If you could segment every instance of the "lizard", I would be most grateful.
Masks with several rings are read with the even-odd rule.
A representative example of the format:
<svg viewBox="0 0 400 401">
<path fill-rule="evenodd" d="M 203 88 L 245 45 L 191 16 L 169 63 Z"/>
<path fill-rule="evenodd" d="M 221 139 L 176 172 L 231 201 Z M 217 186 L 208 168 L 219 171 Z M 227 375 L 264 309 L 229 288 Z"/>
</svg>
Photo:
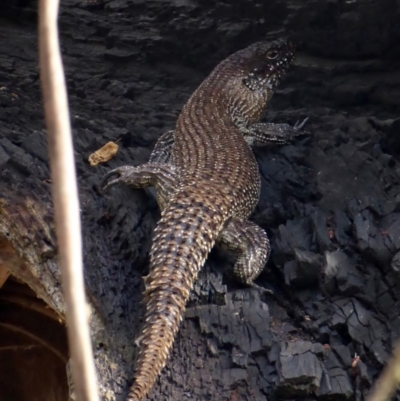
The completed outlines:
<svg viewBox="0 0 400 401">
<path fill-rule="evenodd" d="M 218 64 L 210 74 L 195 91 L 184 106 L 177 120 L 175 129 L 162 135 L 156 144 L 148 163 L 140 166 L 124 166 L 111 170 L 103 178 L 100 185 L 104 193 L 117 184 L 124 184 L 134 188 L 155 187 L 161 215 L 154 232 L 150 255 L 150 272 L 144 279 L 145 290 L 143 295 L 146 308 L 143 329 L 136 342 L 138 349 L 134 380 L 126 401 L 141 401 L 148 393 L 166 363 L 185 311 L 185 307 L 197 276 L 213 246 L 220 246 L 234 253 L 237 257 L 233 270 L 234 275 L 243 283 L 251 286 L 264 267 L 270 255 L 270 245 L 266 232 L 248 219 L 258 203 L 260 192 L 261 180 L 256 160 L 250 146 L 265 146 L 271 144 L 286 144 L 299 135 L 306 120 L 294 126 L 287 124 L 260 123 L 268 104 L 275 90 L 294 58 L 294 47 L 288 40 L 278 40 L 257 42 L 233 54 Z"/>
</svg>

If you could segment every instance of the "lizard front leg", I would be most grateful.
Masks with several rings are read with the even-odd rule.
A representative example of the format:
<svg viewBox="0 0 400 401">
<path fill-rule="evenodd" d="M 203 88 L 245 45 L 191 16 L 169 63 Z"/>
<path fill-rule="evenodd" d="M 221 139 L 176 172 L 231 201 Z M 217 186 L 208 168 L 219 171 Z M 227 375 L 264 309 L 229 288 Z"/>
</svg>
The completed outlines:
<svg viewBox="0 0 400 401">
<path fill-rule="evenodd" d="M 220 233 L 217 240 L 217 245 L 225 249 L 234 253 L 238 257 L 234 267 L 234 274 L 238 280 L 245 284 L 252 286 L 257 287 L 253 282 L 262 271 L 270 255 L 270 244 L 266 232 L 254 223 L 247 220 L 242 221 L 236 218 L 231 218 L 227 224 Z"/>
<path fill-rule="evenodd" d="M 283 123 L 284 124 L 268 123 L 257 123 L 252 125 L 242 132 L 247 143 L 251 146 L 265 146 L 273 144 L 283 145 L 291 142 L 295 138 L 301 135 L 304 135 L 304 131 L 300 131 L 308 120 L 308 117 L 300 123 L 297 123 L 293 126 Z"/>
<path fill-rule="evenodd" d="M 174 136 L 175 132 L 174 130 L 170 130 L 161 135 L 157 141 L 149 159 L 149 163 L 167 163 L 169 160 L 174 142 Z"/>
<path fill-rule="evenodd" d="M 153 163 L 147 163 L 139 167 L 129 166 L 125 166 L 119 167 L 108 172 L 103 178 L 100 183 L 100 188 L 102 188 L 103 192 L 107 192 L 111 187 L 117 184 L 124 184 L 136 188 L 155 187 L 157 194 L 157 200 L 161 210 L 164 209 L 176 187 L 177 177 L 177 168 L 171 164 Z M 117 176 L 119 177 L 108 182 L 106 181 L 113 176 Z"/>
</svg>

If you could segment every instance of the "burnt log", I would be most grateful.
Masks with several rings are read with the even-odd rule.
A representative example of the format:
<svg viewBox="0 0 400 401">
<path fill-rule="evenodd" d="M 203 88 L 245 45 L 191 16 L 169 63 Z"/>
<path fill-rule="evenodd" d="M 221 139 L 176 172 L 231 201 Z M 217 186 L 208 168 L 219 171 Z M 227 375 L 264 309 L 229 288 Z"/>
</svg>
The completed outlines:
<svg viewBox="0 0 400 401">
<path fill-rule="evenodd" d="M 151 237 L 159 212 L 152 192 L 115 187 L 106 198 L 98 190 L 99 179 L 110 169 L 125 164 L 145 163 L 158 136 L 173 127 L 179 111 L 194 89 L 218 62 L 232 52 L 260 39 L 288 35 L 298 46 L 297 61 L 275 95 L 266 117 L 267 121 L 292 123 L 309 116 L 307 127 L 312 136 L 287 146 L 255 150 L 263 178 L 261 198 L 253 219 L 268 231 L 273 249 L 271 260 L 257 283 L 274 291 L 275 296 L 239 286 L 229 275 L 233 260 L 222 252 L 213 251 L 195 287 L 169 362 L 149 395 L 149 399 L 250 400 L 309 398 L 336 400 L 362 399 L 374 382 L 400 333 L 398 258 L 400 243 L 400 174 L 398 129 L 400 105 L 398 4 L 393 0 L 372 0 L 368 2 L 310 1 L 299 4 L 286 0 L 263 2 L 236 1 L 224 2 L 114 0 L 94 3 L 64 0 L 60 15 L 61 39 L 70 103 L 83 228 L 84 262 L 93 346 L 102 400 L 123 400 L 133 376 L 136 338 L 140 332 L 143 314 L 141 277 L 146 274 Z M 18 400 L 63 400 L 68 397 L 66 366 L 68 360 L 63 303 L 54 232 L 46 142 L 37 62 L 36 1 L 14 2 L 10 0 L 1 6 L 6 10 L 0 23 L 0 398 Z M 109 141 L 118 142 L 119 151 L 109 162 L 92 167 L 87 158 Z M 43 371 L 42 381 L 52 383 L 47 389 L 37 377 Z"/>
</svg>

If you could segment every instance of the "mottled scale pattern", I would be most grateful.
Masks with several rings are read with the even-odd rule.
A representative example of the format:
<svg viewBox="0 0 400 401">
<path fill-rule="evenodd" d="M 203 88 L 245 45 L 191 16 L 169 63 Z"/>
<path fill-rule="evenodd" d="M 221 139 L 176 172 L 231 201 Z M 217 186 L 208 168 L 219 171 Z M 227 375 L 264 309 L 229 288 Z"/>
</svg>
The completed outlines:
<svg viewBox="0 0 400 401">
<path fill-rule="evenodd" d="M 149 275 L 144 278 L 146 311 L 143 331 L 135 343 L 139 346 L 135 370 L 135 378 L 128 397 L 128 401 L 136 401 L 144 398 L 165 365 L 185 310 L 185 306 L 197 275 L 214 245 L 222 246 L 238 256 L 233 273 L 244 283 L 251 285 L 262 270 L 269 256 L 270 248 L 266 232 L 247 219 L 258 202 L 260 191 L 260 176 L 256 161 L 249 144 L 287 143 L 297 135 L 298 128 L 285 125 L 260 123 L 273 92 L 293 59 L 293 46 L 283 39 L 270 42 L 259 42 L 230 56 L 219 64 L 193 94 L 183 108 L 174 131 L 169 131 L 159 138 L 148 164 L 139 167 L 125 166 L 111 171 L 103 178 L 104 191 L 119 182 L 135 187 L 155 186 L 161 211 L 161 218 L 155 230 L 151 251 Z M 106 183 L 113 174 L 118 177 Z"/>
<path fill-rule="evenodd" d="M 210 195 L 206 202 L 196 187 L 188 187 L 175 195 L 168 207 L 163 214 L 154 234 L 154 245 L 151 251 L 151 271 L 145 279 L 145 286 L 144 299 L 147 307 L 143 332 L 137 342 L 139 349 L 136 371 L 136 378 L 128 399 L 133 400 L 141 399 L 148 391 L 166 362 L 176 334 L 184 314 L 185 306 L 194 282 L 209 253 L 228 214 L 229 204 L 221 198 L 217 199 Z M 201 206 L 198 206 L 201 199 Z"/>
<path fill-rule="evenodd" d="M 175 134 L 174 130 L 170 130 L 163 134 L 158 140 L 153 150 L 148 163 L 167 163 L 169 160 L 171 152 L 174 142 L 174 134 Z"/>
</svg>

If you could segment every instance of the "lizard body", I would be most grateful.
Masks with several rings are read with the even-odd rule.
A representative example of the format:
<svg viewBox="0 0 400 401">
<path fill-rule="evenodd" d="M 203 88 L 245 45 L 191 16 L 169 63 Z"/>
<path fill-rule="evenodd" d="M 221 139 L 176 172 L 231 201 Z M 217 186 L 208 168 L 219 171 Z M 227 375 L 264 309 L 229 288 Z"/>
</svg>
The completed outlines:
<svg viewBox="0 0 400 401">
<path fill-rule="evenodd" d="M 285 144 L 298 134 L 302 125 L 291 127 L 286 124 L 260 123 L 268 103 L 280 79 L 293 59 L 293 49 L 291 44 L 281 39 L 270 42 L 258 42 L 232 55 L 218 65 L 193 94 L 183 108 L 174 131 L 168 131 L 158 141 L 148 163 L 139 167 L 125 166 L 112 170 L 104 177 L 102 186 L 112 175 L 120 176 L 105 184 L 104 191 L 119 182 L 137 188 L 155 186 L 157 193 L 157 199 L 161 209 L 161 218 L 155 230 L 150 256 L 150 274 L 144 278 L 145 286 L 144 298 L 146 306 L 144 328 L 137 342 L 139 348 L 134 382 L 129 392 L 128 401 L 135 401 L 143 399 L 165 365 L 185 310 L 185 306 L 194 282 L 212 247 L 216 244 L 224 247 L 237 255 L 234 273 L 243 282 L 250 285 L 262 270 L 271 252 L 266 232 L 247 219 L 257 205 L 261 184 L 257 163 L 249 145 L 261 146 L 271 143 Z"/>
</svg>

